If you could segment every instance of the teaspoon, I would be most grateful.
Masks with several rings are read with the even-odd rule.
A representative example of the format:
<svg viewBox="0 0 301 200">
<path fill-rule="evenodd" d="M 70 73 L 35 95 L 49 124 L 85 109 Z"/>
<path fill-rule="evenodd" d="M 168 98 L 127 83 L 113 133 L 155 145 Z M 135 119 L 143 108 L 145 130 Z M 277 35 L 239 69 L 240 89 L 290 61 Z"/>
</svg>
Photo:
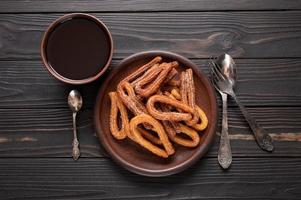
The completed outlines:
<svg viewBox="0 0 301 200">
<path fill-rule="evenodd" d="M 77 112 L 81 109 L 83 102 L 81 94 L 76 90 L 71 90 L 68 97 L 68 104 L 72 112 L 73 122 L 73 137 L 74 135 L 73 142 L 73 146 L 72 155 L 74 160 L 76 160 L 78 159 L 80 155 L 79 144 L 77 137 L 76 122 L 76 118 Z"/>
</svg>

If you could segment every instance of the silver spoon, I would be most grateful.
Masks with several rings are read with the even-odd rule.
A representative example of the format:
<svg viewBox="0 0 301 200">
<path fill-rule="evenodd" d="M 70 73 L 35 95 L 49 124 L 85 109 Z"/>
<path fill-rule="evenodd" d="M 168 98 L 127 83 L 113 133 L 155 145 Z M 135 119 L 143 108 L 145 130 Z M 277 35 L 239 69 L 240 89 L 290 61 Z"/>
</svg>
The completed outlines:
<svg viewBox="0 0 301 200">
<path fill-rule="evenodd" d="M 78 159 L 80 155 L 79 144 L 77 137 L 76 122 L 76 118 L 77 112 L 81 109 L 83 102 L 81 94 L 76 90 L 71 90 L 68 97 L 68 104 L 71 110 L 72 110 L 73 122 L 73 135 L 74 137 L 73 142 L 73 146 L 72 155 L 74 160 L 76 160 Z"/>
<path fill-rule="evenodd" d="M 221 167 L 225 169 L 229 168 L 232 162 L 232 155 L 229 137 L 228 134 L 228 127 L 227 106 L 227 94 L 221 91 L 216 83 L 214 81 L 214 84 L 217 90 L 220 94 L 222 98 L 223 108 L 222 127 L 220 140 L 220 144 L 218 152 L 218 161 Z M 234 80 L 236 79 L 236 71 L 234 67 L 231 62 L 227 62 L 229 61 L 228 56 L 227 54 L 222 54 L 224 55 L 219 56 L 216 61 L 219 66 L 221 66 L 221 71 L 226 78 Z M 215 65 L 215 63 L 212 64 Z"/>
<path fill-rule="evenodd" d="M 223 75 L 229 72 L 227 70 L 226 73 L 222 69 L 227 65 L 232 66 L 234 72 L 236 68 L 235 62 L 231 56 L 226 54 L 223 59 L 217 61 L 222 67 L 219 66 L 214 68 L 214 70 L 215 76 L 218 81 L 217 85 L 221 91 L 229 95 L 235 100 L 243 114 L 253 132 L 254 135 L 257 143 L 263 150 L 269 151 L 273 151 L 274 148 L 272 139 L 269 134 L 266 133 L 264 129 L 262 129 L 250 115 L 243 105 L 241 104 L 234 91 L 236 76 L 233 77 L 235 78 L 229 78 L 225 75 Z"/>
</svg>

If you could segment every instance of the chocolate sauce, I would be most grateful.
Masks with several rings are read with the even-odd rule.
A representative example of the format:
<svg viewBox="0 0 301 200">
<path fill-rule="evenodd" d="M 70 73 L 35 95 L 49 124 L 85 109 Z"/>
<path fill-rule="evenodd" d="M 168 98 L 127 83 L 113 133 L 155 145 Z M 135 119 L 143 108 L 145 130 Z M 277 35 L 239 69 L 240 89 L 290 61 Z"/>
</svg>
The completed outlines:
<svg viewBox="0 0 301 200">
<path fill-rule="evenodd" d="M 105 29 L 95 22 L 89 19 L 77 17 L 76 18 L 72 18 L 65 21 L 56 26 L 49 36 L 46 47 L 46 54 L 49 65 L 59 74 L 64 77 L 74 80 L 79 80 L 89 78 L 95 76 L 106 64 L 109 58 L 111 48 L 110 43 L 110 39 Z"/>
</svg>

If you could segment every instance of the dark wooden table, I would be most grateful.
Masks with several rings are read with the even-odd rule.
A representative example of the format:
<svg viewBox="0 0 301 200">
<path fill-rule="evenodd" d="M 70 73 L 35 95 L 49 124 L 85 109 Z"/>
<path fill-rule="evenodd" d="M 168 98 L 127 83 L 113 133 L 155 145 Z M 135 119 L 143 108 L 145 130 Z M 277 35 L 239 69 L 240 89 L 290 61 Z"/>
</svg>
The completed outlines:
<svg viewBox="0 0 301 200">
<path fill-rule="evenodd" d="M 246 0 L 242 1 L 224 0 L 139 1 L 135 0 L 128 1 L 66 0 L 47 0 L 43 1 L 29 0 L 0 0 L 0 199 L 238 199 L 301 199 L 301 0 Z M 42 65 L 39 52 L 41 37 L 47 26 L 58 17 L 68 12 L 89 12 L 104 21 L 112 32 L 115 48 L 111 69 L 115 67 L 120 60 L 131 54 L 147 50 L 167 50 L 181 54 L 189 58 L 208 74 L 207 60 L 211 56 L 226 52 L 234 56 L 238 65 L 238 96 L 254 118 L 274 137 L 276 150 L 272 153 L 265 153 L 258 148 L 242 114 L 233 101 L 229 103 L 229 123 L 234 165 L 226 172 L 219 167 L 217 160 L 218 137 L 206 157 L 185 172 L 165 178 L 149 178 L 136 175 L 124 170 L 111 161 L 102 149 L 93 129 L 92 116 L 95 97 L 102 80 L 86 86 L 76 87 L 84 94 L 85 106 L 79 117 L 79 136 L 81 144 L 82 156 L 79 161 L 74 162 L 71 157 L 72 126 L 71 115 L 66 102 L 67 95 L 72 86 L 68 86 L 52 78 L 46 71 Z"/>
</svg>

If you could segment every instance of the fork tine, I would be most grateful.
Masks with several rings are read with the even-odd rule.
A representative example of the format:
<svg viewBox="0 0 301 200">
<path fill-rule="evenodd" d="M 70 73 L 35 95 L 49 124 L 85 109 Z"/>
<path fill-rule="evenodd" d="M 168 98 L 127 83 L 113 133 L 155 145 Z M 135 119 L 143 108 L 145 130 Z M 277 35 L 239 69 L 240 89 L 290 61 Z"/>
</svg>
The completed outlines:
<svg viewBox="0 0 301 200">
<path fill-rule="evenodd" d="M 224 75 L 220 72 L 219 68 L 215 65 L 214 66 L 216 67 L 213 67 L 214 72 L 217 76 L 218 78 L 219 76 L 219 79 L 225 80 L 225 79 Z"/>
<path fill-rule="evenodd" d="M 214 60 L 212 59 L 211 58 L 209 64 L 211 69 L 216 67 L 216 64 Z"/>
<path fill-rule="evenodd" d="M 217 71 L 215 67 L 214 67 L 211 69 L 212 73 L 217 81 L 223 80 L 223 78 Z"/>
<path fill-rule="evenodd" d="M 213 75 L 212 67 L 210 67 L 209 73 L 210 75 L 210 79 L 211 83 L 215 86 L 216 78 L 214 74 Z"/>
<path fill-rule="evenodd" d="M 219 71 L 217 72 L 221 72 L 219 73 L 224 76 L 221 70 L 221 66 L 217 63 L 215 63 L 215 68 Z"/>
<path fill-rule="evenodd" d="M 215 69 L 214 65 L 215 65 L 214 61 L 211 60 L 210 64 L 209 62 L 210 68 L 210 74 L 211 80 L 210 78 L 211 82 L 215 85 L 216 88 L 216 84 L 219 80 L 220 81 L 218 77 L 218 74 L 215 72 L 214 67 Z"/>
<path fill-rule="evenodd" d="M 216 83 L 220 81 L 218 78 L 218 76 L 217 78 L 215 74 L 213 77 L 213 81 Z"/>
<path fill-rule="evenodd" d="M 210 80 L 212 84 L 217 91 L 220 91 L 216 84 L 216 83 L 218 80 L 217 81 L 215 75 L 213 75 L 213 71 L 211 69 L 210 71 L 210 78 L 211 76 Z"/>
<path fill-rule="evenodd" d="M 212 82 L 212 84 L 217 91 L 220 91 L 216 84 L 215 85 L 214 81 L 210 81 Z"/>
<path fill-rule="evenodd" d="M 216 62 L 212 59 L 209 61 L 211 61 L 210 64 L 211 62 L 211 67 L 214 68 L 218 67 L 217 66 Z"/>
<path fill-rule="evenodd" d="M 218 75 L 215 71 L 214 69 L 215 67 L 215 62 L 212 60 L 211 59 L 209 63 L 210 67 L 210 74 L 212 78 L 213 79 L 215 79 L 212 81 L 218 81 L 219 79 L 218 80 Z"/>
</svg>

